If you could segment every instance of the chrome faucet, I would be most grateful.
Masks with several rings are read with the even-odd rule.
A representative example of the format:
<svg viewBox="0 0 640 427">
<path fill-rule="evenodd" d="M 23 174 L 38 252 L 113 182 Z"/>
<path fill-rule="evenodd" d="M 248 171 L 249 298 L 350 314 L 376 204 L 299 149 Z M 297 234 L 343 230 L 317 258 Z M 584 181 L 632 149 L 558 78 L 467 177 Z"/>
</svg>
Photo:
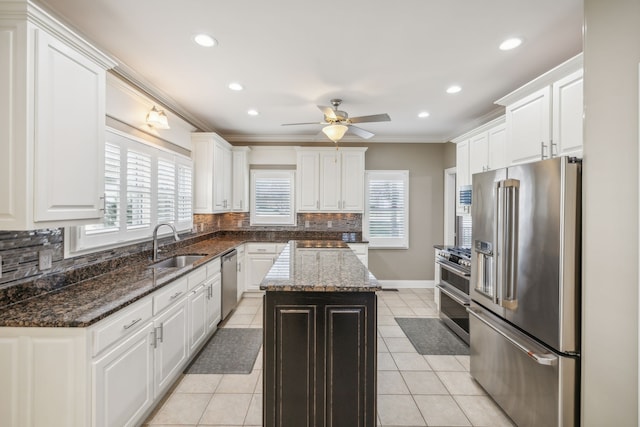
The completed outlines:
<svg viewBox="0 0 640 427">
<path fill-rule="evenodd" d="M 177 233 L 177 231 L 175 227 L 171 224 L 167 223 L 158 223 L 154 229 L 153 234 L 153 260 L 154 262 L 158 260 L 158 239 L 157 237 L 158 233 L 158 229 L 162 226 L 166 226 L 170 227 L 173 231 L 175 241 L 179 241 L 180 239 Z"/>
</svg>

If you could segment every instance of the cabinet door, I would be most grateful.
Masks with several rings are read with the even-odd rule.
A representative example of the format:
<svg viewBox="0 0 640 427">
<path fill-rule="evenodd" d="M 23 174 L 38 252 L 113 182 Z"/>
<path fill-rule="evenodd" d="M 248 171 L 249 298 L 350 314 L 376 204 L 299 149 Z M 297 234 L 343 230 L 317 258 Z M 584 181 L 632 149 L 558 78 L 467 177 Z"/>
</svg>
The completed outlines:
<svg viewBox="0 0 640 427">
<path fill-rule="evenodd" d="M 213 196 L 214 192 L 213 185 L 214 184 L 213 175 L 214 164 L 213 159 L 214 143 L 209 140 L 193 137 L 194 181 L 194 213 L 199 214 L 212 213 L 214 209 L 213 202 Z"/>
<path fill-rule="evenodd" d="M 207 332 L 209 332 L 216 329 L 221 319 L 221 302 L 222 298 L 221 287 L 221 275 L 217 274 L 209 283 L 209 290 L 207 306 Z"/>
<path fill-rule="evenodd" d="M 244 254 L 238 253 L 237 262 L 237 298 L 239 302 L 246 288 L 246 258 Z"/>
<path fill-rule="evenodd" d="M 248 266 L 247 275 L 248 279 L 247 286 L 247 291 L 258 291 L 261 282 L 273 264 L 275 255 L 271 254 L 247 254 Z"/>
<path fill-rule="evenodd" d="M 324 152 L 320 153 L 320 211 L 336 211 L 341 209 L 341 181 L 340 177 L 341 167 L 341 157 L 338 151 Z"/>
<path fill-rule="evenodd" d="M 364 212 L 364 184 L 365 162 L 364 152 L 355 152 L 343 151 L 342 155 L 341 192 L 342 197 L 341 206 L 342 211 Z"/>
<path fill-rule="evenodd" d="M 188 355 L 188 341 L 187 300 L 184 298 L 156 319 L 154 323 L 156 330 L 155 371 L 155 397 L 160 396 L 164 391 L 173 381 L 187 359 Z"/>
<path fill-rule="evenodd" d="M 298 211 L 315 211 L 319 210 L 319 156 L 318 152 L 309 152 L 303 151 L 298 153 L 297 168 L 296 174 L 297 180 L 297 199 Z"/>
<path fill-rule="evenodd" d="M 224 164 L 225 158 L 225 147 L 215 142 L 213 149 L 213 206 L 214 212 L 223 212 L 225 209 L 225 177 L 226 169 Z"/>
<path fill-rule="evenodd" d="M 95 400 L 94 427 L 134 426 L 141 422 L 140 418 L 154 401 L 153 384 L 153 323 L 149 323 L 103 357 L 95 361 L 92 366 L 93 372 Z"/>
<path fill-rule="evenodd" d="M 488 154 L 489 158 L 488 169 L 491 170 L 502 168 L 507 166 L 506 155 L 506 126 L 503 124 L 489 130 L 488 137 Z"/>
<path fill-rule="evenodd" d="M 95 219 L 100 218 L 104 188 L 105 95 L 106 77 L 105 71 L 94 62 L 42 30 L 37 29 L 35 48 L 35 115 L 34 210 L 34 221 L 45 221 Z"/>
<path fill-rule="evenodd" d="M 232 151 L 233 162 L 232 193 L 232 208 L 234 211 L 245 212 L 249 212 L 248 200 L 249 202 L 249 173 L 247 153 L 246 151 Z"/>
<path fill-rule="evenodd" d="M 554 145 L 553 156 L 582 156 L 583 134 L 583 71 L 580 70 L 554 83 L 553 88 L 553 137 L 552 142 Z"/>
<path fill-rule="evenodd" d="M 232 163 L 233 163 L 231 150 L 225 147 L 222 152 L 223 156 L 223 194 L 223 202 L 225 211 L 230 211 L 232 207 Z"/>
<path fill-rule="evenodd" d="M 209 284 L 202 284 L 189 293 L 188 302 L 189 334 L 189 353 L 191 354 L 195 351 L 205 338 L 207 330 L 206 331 L 207 315 L 206 316 L 209 292 Z"/>
<path fill-rule="evenodd" d="M 550 87 L 546 87 L 506 107 L 507 151 L 507 160 L 509 165 L 524 163 L 539 160 L 543 157 L 548 159 L 550 154 L 549 149 L 551 131 L 550 122 L 551 92 Z"/>
<path fill-rule="evenodd" d="M 471 138 L 469 142 L 469 172 L 470 176 L 476 173 L 487 170 L 489 163 L 489 142 L 488 133 L 484 132 Z"/>
</svg>

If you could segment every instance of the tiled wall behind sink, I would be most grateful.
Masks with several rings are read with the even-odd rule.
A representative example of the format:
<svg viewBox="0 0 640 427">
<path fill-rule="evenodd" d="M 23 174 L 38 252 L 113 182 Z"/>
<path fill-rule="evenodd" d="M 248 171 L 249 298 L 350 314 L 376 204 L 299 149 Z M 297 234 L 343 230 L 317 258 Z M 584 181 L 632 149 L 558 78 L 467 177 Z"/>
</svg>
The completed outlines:
<svg viewBox="0 0 640 427">
<path fill-rule="evenodd" d="M 250 213 L 239 212 L 237 213 L 227 213 L 217 215 L 218 219 L 218 226 L 220 230 L 238 230 L 247 231 L 251 230 L 258 231 L 276 231 L 280 230 L 287 231 L 318 231 L 341 232 L 361 232 L 362 228 L 362 214 L 354 213 L 297 213 L 297 224 L 292 226 L 250 226 Z M 197 221 L 199 217 L 204 217 L 207 215 L 196 215 L 195 220 Z"/>
</svg>

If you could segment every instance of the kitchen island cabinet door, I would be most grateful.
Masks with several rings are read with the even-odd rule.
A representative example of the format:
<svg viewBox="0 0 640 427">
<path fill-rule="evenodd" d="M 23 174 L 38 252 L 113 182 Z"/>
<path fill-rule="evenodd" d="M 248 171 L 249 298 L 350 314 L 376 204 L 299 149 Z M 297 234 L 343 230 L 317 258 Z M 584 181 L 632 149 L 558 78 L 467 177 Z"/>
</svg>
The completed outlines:
<svg viewBox="0 0 640 427">
<path fill-rule="evenodd" d="M 94 427 L 133 426 L 154 401 L 153 384 L 153 322 L 148 324 L 105 355 L 93 363 L 93 376 L 95 384 L 94 407 Z"/>
<path fill-rule="evenodd" d="M 357 293 L 353 292 L 267 292 L 265 299 L 263 421 L 264 427 L 287 426 L 317 426 L 374 427 L 376 422 L 376 295 L 372 292 Z"/>
</svg>

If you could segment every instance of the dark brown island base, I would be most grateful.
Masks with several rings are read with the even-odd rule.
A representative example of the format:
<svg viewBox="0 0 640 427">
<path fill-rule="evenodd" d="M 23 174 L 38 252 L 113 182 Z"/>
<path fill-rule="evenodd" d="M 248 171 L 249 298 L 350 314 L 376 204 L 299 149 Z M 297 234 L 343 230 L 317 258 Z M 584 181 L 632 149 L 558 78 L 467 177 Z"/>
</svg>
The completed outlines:
<svg viewBox="0 0 640 427">
<path fill-rule="evenodd" d="M 376 423 L 376 291 L 380 289 L 378 282 L 346 244 L 341 242 L 291 241 L 283 251 L 261 284 L 261 289 L 266 291 L 264 306 L 264 339 L 263 426 L 268 427 L 322 427 L 374 427 Z"/>
</svg>

